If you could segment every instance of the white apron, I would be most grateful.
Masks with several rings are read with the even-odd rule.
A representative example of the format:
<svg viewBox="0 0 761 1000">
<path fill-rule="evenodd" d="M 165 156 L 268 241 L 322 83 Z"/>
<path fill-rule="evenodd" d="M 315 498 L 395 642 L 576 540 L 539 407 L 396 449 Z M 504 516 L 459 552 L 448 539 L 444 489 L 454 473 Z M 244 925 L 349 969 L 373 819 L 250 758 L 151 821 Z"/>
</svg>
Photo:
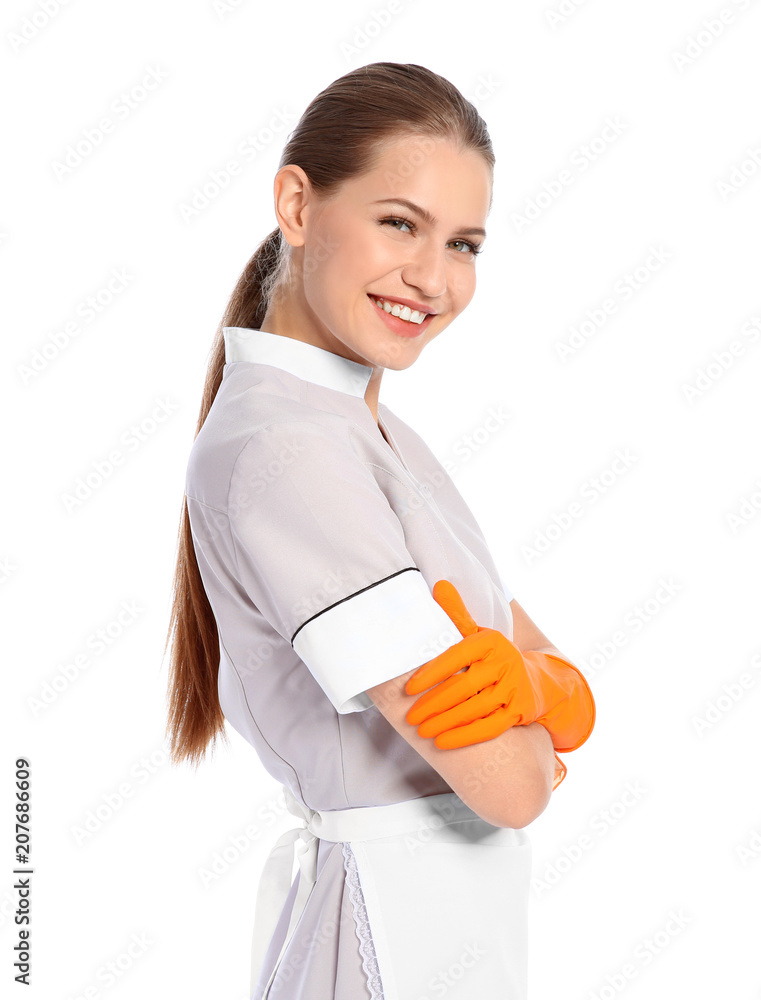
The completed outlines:
<svg viewBox="0 0 761 1000">
<path fill-rule="evenodd" d="M 495 827 L 479 817 L 453 792 L 421 797 L 388 805 L 316 812 L 301 804 L 284 785 L 286 808 L 305 822 L 279 837 L 263 869 L 257 896 L 251 966 L 251 995 L 255 989 L 266 952 L 291 886 L 294 844 L 298 839 L 299 885 L 284 943 L 262 998 L 266 1000 L 279 965 L 316 880 L 318 839 L 344 843 L 345 858 L 355 857 L 379 974 L 369 985 L 373 1000 L 427 1000 L 446 995 L 448 1000 L 527 1000 L 527 926 L 532 847 L 525 830 Z"/>
</svg>

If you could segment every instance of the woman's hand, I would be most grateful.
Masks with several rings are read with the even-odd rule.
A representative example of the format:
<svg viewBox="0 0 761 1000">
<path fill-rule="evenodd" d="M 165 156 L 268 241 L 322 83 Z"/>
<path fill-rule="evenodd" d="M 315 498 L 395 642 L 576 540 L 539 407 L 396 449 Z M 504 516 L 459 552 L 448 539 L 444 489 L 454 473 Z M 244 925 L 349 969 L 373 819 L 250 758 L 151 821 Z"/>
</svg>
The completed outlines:
<svg viewBox="0 0 761 1000">
<path fill-rule="evenodd" d="M 436 738 L 435 745 L 443 749 L 460 747 L 492 739 L 513 726 L 538 722 L 550 732 L 555 750 L 568 752 L 581 746 L 592 732 L 595 719 L 595 702 L 586 681 L 578 669 L 559 657 L 533 650 L 522 652 L 500 631 L 477 626 L 453 584 L 447 580 L 438 580 L 433 587 L 433 597 L 447 613 L 465 638 L 420 667 L 407 682 L 405 690 L 409 696 L 424 691 L 406 715 L 407 723 L 418 727 L 419 736 Z"/>
</svg>

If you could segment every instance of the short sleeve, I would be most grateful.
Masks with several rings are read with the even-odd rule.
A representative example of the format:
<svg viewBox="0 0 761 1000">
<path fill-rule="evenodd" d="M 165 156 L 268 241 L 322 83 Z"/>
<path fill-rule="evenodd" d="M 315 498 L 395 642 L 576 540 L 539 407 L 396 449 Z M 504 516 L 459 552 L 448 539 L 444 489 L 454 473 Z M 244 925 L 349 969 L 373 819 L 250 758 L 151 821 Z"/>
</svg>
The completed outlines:
<svg viewBox="0 0 761 1000">
<path fill-rule="evenodd" d="M 374 705 L 365 690 L 419 666 L 461 640 L 459 630 L 436 601 L 406 546 L 403 527 L 371 469 L 353 447 L 351 425 L 338 417 L 329 422 L 305 421 L 270 424 L 256 431 L 239 453 L 231 476 L 228 511 L 239 580 L 251 601 L 278 632 L 289 641 L 339 713 L 362 711 Z"/>
<path fill-rule="evenodd" d="M 507 585 L 504 580 L 500 574 L 500 582 L 504 593 L 509 604 L 514 598 L 514 595 Z"/>
</svg>

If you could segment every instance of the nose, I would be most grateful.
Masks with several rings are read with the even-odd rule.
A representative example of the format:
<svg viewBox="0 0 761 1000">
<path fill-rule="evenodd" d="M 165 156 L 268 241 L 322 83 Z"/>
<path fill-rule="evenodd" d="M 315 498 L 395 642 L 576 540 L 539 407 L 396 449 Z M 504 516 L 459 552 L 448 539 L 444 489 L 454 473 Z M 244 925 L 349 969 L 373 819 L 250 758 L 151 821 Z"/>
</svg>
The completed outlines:
<svg viewBox="0 0 761 1000">
<path fill-rule="evenodd" d="M 446 247 L 437 245 L 437 241 L 431 240 L 425 241 L 421 240 L 401 271 L 402 280 L 407 284 L 419 290 L 425 298 L 432 300 L 445 292 L 447 287 L 446 268 Z"/>
</svg>

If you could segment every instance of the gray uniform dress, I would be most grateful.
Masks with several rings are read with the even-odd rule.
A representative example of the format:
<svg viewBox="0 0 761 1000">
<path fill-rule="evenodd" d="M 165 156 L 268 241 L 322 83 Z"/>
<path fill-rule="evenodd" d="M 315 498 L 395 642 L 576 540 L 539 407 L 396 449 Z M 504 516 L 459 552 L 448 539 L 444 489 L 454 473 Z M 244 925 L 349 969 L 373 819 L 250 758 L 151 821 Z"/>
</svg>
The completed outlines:
<svg viewBox="0 0 761 1000">
<path fill-rule="evenodd" d="M 453 582 L 477 623 L 512 636 L 511 595 L 502 581 L 477 522 L 445 469 L 416 432 L 380 402 L 378 425 L 363 397 L 372 369 L 312 345 L 260 330 L 231 327 L 224 329 L 226 361 L 219 391 L 191 450 L 187 470 L 186 493 L 195 551 L 203 581 L 218 626 L 220 646 L 219 697 L 227 721 L 254 747 L 264 767 L 305 810 L 348 810 L 452 793 L 450 786 L 392 727 L 365 693 L 367 688 L 412 670 L 462 638 L 430 591 L 439 578 Z M 372 932 L 347 844 L 315 839 L 316 879 L 287 948 L 281 953 L 301 878 L 298 871 L 279 912 L 267 916 L 272 932 L 264 959 L 252 981 L 255 1000 L 265 996 L 287 1000 L 377 1000 L 385 995 L 372 958 Z M 515 901 L 516 936 L 527 909 L 528 881 L 523 895 Z M 480 1000 L 519 996 L 494 983 L 494 992 L 480 992 Z"/>
</svg>

